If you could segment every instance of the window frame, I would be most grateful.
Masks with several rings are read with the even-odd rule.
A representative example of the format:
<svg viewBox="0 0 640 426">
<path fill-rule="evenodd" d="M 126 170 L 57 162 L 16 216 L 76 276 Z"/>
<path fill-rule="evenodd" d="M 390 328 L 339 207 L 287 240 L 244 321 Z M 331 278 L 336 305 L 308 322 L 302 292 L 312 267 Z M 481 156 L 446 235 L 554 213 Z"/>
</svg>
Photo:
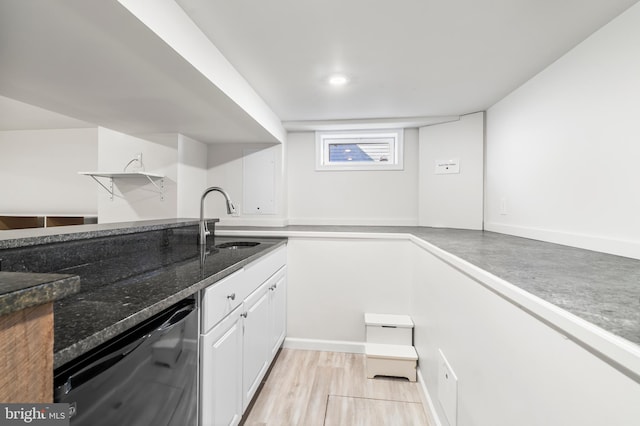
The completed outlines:
<svg viewBox="0 0 640 426">
<path fill-rule="evenodd" d="M 404 151 L 403 143 L 404 129 L 367 129 L 363 130 L 333 131 L 316 131 L 316 171 L 373 171 L 404 170 Z M 347 162 L 341 161 L 333 162 L 329 161 L 329 146 L 334 141 L 338 139 L 343 140 L 348 140 L 352 139 L 354 144 L 367 139 L 377 139 L 391 137 L 392 138 L 391 147 L 392 159 L 388 162 Z"/>
</svg>

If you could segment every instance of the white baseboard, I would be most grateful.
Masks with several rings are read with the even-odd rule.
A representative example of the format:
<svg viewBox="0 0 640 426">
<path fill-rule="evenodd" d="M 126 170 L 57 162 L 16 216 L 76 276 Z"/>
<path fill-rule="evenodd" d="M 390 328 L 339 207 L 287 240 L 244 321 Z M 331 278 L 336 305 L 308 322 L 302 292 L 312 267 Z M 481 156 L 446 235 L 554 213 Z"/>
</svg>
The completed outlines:
<svg viewBox="0 0 640 426">
<path fill-rule="evenodd" d="M 311 339 L 293 338 L 287 337 L 284 342 L 283 347 L 291 349 L 310 350 L 320 351 L 339 352 L 365 354 L 365 342 L 345 341 L 323 340 Z"/>
<path fill-rule="evenodd" d="M 405 218 L 321 218 L 323 217 L 317 218 L 308 217 L 298 218 L 294 217 L 289 219 L 289 225 L 323 225 L 338 226 L 342 225 L 347 226 L 418 226 L 418 219 L 413 217 Z"/>
<path fill-rule="evenodd" d="M 245 217 L 242 216 L 238 217 L 221 217 L 218 226 L 246 226 L 269 227 L 286 227 L 289 223 L 288 219 L 279 217 L 274 218 L 272 217 Z"/>
<path fill-rule="evenodd" d="M 427 419 L 429 425 L 442 426 L 442 422 L 441 422 L 435 407 L 435 402 L 432 398 L 427 388 L 426 383 L 419 367 L 417 371 L 418 380 L 418 384 L 422 390 L 421 395 L 423 405 L 426 409 Z"/>
<path fill-rule="evenodd" d="M 579 234 L 546 229 L 511 225 L 488 222 L 484 226 L 485 230 L 548 242 L 616 255 L 638 259 L 640 259 L 640 242 L 608 238 L 584 234 Z"/>
</svg>

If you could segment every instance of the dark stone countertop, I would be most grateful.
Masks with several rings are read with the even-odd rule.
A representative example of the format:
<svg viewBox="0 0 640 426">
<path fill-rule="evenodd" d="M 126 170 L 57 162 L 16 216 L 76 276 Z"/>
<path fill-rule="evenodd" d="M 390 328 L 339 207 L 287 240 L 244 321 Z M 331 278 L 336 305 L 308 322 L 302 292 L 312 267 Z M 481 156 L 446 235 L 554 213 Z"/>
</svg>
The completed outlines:
<svg viewBox="0 0 640 426">
<path fill-rule="evenodd" d="M 529 293 L 630 342 L 640 346 L 640 260 L 492 232 L 467 230 L 420 227 L 332 226 L 289 226 L 280 228 L 260 227 L 218 227 L 219 235 L 260 235 L 293 237 L 313 233 L 372 234 L 396 234 L 411 235 L 437 247 Z"/>
<path fill-rule="evenodd" d="M 52 274 L 30 273 L 0 271 L 0 316 L 9 314 L 20 310 L 50 302 L 70 295 L 79 291 L 80 287 L 80 277 L 67 274 Z"/>
<path fill-rule="evenodd" d="M 209 286 L 283 244 L 286 240 L 278 239 L 234 238 L 230 239 L 216 238 L 216 244 L 228 241 L 248 240 L 262 242 L 258 246 L 239 249 L 212 249 L 202 265 L 199 250 L 190 252 L 192 255 L 174 263 L 163 265 L 139 275 L 122 279 L 104 286 L 57 301 L 54 306 L 54 367 L 58 367 L 130 328 L 179 301 Z M 105 268 L 105 264 L 95 265 L 101 269 Z M 86 276 L 92 275 L 92 271 L 87 271 Z"/>
<path fill-rule="evenodd" d="M 205 254 L 197 244 L 198 224 L 192 220 L 169 220 L 107 225 L 81 225 L 58 235 L 34 232 L 15 240 L 4 240 L 4 250 L 0 250 L 3 271 L 13 277 L 28 275 L 46 278 L 63 276 L 67 279 L 80 280 L 80 291 L 56 301 L 54 305 L 54 368 L 59 367 L 94 348 L 179 301 L 214 283 L 287 242 L 282 238 L 209 238 Z M 259 241 L 261 245 L 237 249 L 219 249 L 215 246 L 230 241 Z"/>
</svg>

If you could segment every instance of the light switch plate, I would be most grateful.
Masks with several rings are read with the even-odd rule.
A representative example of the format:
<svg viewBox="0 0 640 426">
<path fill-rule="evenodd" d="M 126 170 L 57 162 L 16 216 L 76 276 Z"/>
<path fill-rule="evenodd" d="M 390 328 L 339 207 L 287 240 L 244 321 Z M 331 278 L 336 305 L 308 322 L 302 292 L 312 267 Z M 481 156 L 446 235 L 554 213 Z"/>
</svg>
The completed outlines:
<svg viewBox="0 0 640 426">
<path fill-rule="evenodd" d="M 436 160 L 435 165 L 435 174 L 456 174 L 460 173 L 460 162 L 458 158 L 452 158 L 454 159 L 442 160 Z"/>
<path fill-rule="evenodd" d="M 439 348 L 438 371 L 438 399 L 448 421 L 449 426 L 456 426 L 457 422 L 457 377 L 441 350 Z"/>
</svg>

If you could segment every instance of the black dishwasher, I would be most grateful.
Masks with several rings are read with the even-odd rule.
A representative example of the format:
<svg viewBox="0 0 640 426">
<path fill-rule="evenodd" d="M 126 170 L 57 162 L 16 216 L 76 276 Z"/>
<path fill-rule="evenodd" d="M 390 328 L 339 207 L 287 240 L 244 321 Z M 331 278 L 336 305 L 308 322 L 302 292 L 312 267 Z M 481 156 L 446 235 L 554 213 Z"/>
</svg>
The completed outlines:
<svg viewBox="0 0 640 426">
<path fill-rule="evenodd" d="M 70 424 L 74 426 L 88 425 L 95 426 L 151 426 L 197 426 L 198 328 L 198 311 L 195 298 L 191 297 L 176 304 L 75 360 L 58 368 L 54 373 L 54 402 L 69 403 L 71 414 Z"/>
</svg>

